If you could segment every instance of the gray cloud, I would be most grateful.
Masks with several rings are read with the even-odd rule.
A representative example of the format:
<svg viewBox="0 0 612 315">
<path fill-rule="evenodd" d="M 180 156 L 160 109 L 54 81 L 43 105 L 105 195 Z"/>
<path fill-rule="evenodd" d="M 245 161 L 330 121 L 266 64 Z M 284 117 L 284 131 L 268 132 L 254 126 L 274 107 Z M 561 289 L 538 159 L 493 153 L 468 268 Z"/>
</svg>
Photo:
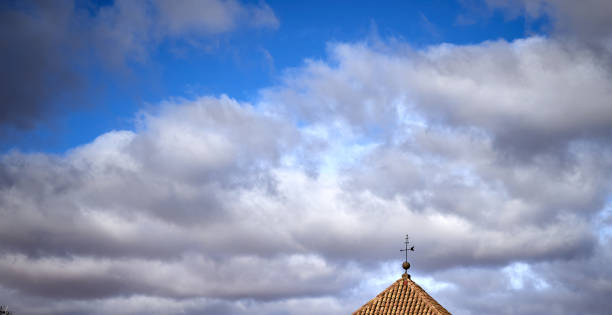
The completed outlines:
<svg viewBox="0 0 612 315">
<path fill-rule="evenodd" d="M 212 36 L 231 32 L 241 28 L 275 28 L 279 27 L 279 22 L 271 8 L 264 3 L 257 5 L 249 5 L 234 1 L 208 0 L 204 1 L 184 0 L 171 2 L 154 0 L 155 1 L 117 1 L 114 5 L 100 8 L 95 16 L 91 21 L 92 27 L 91 34 L 95 40 L 94 44 L 99 52 L 99 57 L 114 66 L 120 66 L 126 61 L 146 61 L 149 57 L 148 52 L 165 40 L 175 41 L 180 40 L 192 43 L 197 43 Z"/>
<path fill-rule="evenodd" d="M 594 48 L 602 48 L 609 53 L 612 52 L 612 23 L 609 18 L 612 13 L 612 5 L 609 1 L 603 0 L 589 0 L 580 2 L 568 0 L 515 0 L 511 1 L 487 0 L 487 4 L 493 8 L 501 8 L 508 11 L 513 16 L 524 16 L 529 19 L 537 19 L 543 17 L 548 18 L 553 26 L 552 31 L 555 36 L 561 36 L 564 40 L 568 39 L 582 43 Z"/>
<path fill-rule="evenodd" d="M 193 43 L 203 42 L 215 35 L 226 34 L 240 28 L 277 28 L 279 23 L 273 11 L 264 3 L 257 5 L 248 5 L 233 1 L 174 1 L 171 6 L 168 1 L 116 1 L 112 5 L 94 8 L 89 11 L 82 7 L 75 7 L 73 1 L 29 1 L 0 4 L 0 67 L 4 70 L 0 80 L 0 125 L 3 129 L 26 130 L 51 120 L 58 113 L 89 101 L 82 96 L 92 88 L 88 82 L 89 71 L 95 71 L 102 63 L 110 67 L 103 68 L 112 72 L 125 66 L 126 62 L 148 62 L 149 52 L 164 40 L 176 40 L 180 37 Z"/>
<path fill-rule="evenodd" d="M 0 6 L 0 61 L 3 73 L 0 77 L 0 98 L 2 103 L 0 107 L 0 124 L 25 129 L 32 128 L 37 122 L 45 119 L 50 113 L 55 112 L 62 97 L 66 97 L 73 91 L 78 91 L 84 87 L 80 79 L 82 78 L 77 69 L 78 65 L 71 57 L 82 48 L 82 40 L 77 31 L 73 31 L 77 24 L 72 16 L 74 9 L 70 2 L 60 2 L 20 3 L 21 10 L 12 8 L 6 2 Z"/>
<path fill-rule="evenodd" d="M 447 300 L 449 304 L 455 304 L 456 314 L 478 314 L 485 313 L 508 314 L 535 314 L 539 312 L 553 312 L 557 314 L 571 314 L 575 313 L 596 314 L 607 314 L 610 302 L 606 300 L 612 289 L 608 280 L 610 269 L 601 267 L 609 258 L 610 244 L 608 239 L 599 243 L 592 257 L 588 259 L 582 259 L 566 261 L 552 261 L 535 264 L 515 263 L 501 270 L 471 268 L 445 271 L 438 277 L 449 281 L 455 285 L 445 287 L 437 292 L 440 300 Z M 477 286 L 471 285 L 476 281 L 480 284 Z"/>
</svg>

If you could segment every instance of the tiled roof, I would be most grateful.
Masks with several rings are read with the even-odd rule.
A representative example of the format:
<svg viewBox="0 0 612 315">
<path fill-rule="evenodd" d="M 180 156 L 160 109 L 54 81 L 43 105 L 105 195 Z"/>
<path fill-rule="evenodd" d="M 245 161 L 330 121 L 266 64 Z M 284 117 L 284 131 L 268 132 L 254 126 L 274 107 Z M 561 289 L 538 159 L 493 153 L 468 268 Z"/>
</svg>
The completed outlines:
<svg viewBox="0 0 612 315">
<path fill-rule="evenodd" d="M 418 285 L 410 279 L 407 275 L 403 275 L 403 277 L 397 281 L 370 301 L 353 313 L 353 315 L 439 315 L 450 314 L 447 310 L 438 303 Z"/>
</svg>

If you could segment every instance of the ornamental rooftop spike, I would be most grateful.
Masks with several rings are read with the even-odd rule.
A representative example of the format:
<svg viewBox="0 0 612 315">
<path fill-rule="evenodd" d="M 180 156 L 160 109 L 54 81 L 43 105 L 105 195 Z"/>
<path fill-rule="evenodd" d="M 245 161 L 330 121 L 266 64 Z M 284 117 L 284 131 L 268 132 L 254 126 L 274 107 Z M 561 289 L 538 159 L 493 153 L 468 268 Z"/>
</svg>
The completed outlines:
<svg viewBox="0 0 612 315">
<path fill-rule="evenodd" d="M 405 270 L 404 273 L 409 279 L 410 277 L 410 276 L 407 272 L 410 267 L 410 263 L 408 261 L 408 251 L 414 251 L 414 246 L 408 247 L 410 243 L 408 233 L 405 238 L 405 249 L 402 249 L 399 251 L 404 252 L 405 252 L 405 260 L 402 265 L 403 269 Z"/>
</svg>

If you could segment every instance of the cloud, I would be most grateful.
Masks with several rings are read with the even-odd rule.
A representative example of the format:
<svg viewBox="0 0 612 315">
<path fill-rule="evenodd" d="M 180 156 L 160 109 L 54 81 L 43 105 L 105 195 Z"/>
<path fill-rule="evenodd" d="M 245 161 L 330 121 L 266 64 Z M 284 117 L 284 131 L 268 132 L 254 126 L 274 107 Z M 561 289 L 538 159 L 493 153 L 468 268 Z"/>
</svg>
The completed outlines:
<svg viewBox="0 0 612 315">
<path fill-rule="evenodd" d="M 2 102 L 0 109 L 0 125 L 23 129 L 28 129 L 46 118 L 49 114 L 58 110 L 58 102 L 72 91 L 82 89 L 81 76 L 77 68 L 78 64 L 73 63 L 71 59 L 66 57 L 67 52 L 71 56 L 82 48 L 83 43 L 78 31 L 72 31 L 76 26 L 72 17 L 73 7 L 66 1 L 53 3 L 38 3 L 29 5 L 21 4 L 27 8 L 20 9 L 10 8 L 6 3 L 0 6 L 0 19 L 2 27 L 0 27 L 0 62 L 4 73 L 0 77 L 0 98 Z"/>
<path fill-rule="evenodd" d="M 428 51 L 412 52 L 407 47 L 398 47 L 399 54 L 373 50 L 362 45 L 338 45 L 333 48 L 332 57 L 335 66 L 315 61 L 309 62 L 301 74 L 287 76 L 284 89 L 275 88 L 264 92 L 264 97 L 282 104 L 298 104 L 297 108 L 293 107 L 286 112 L 299 118 L 314 121 L 339 118 L 362 131 L 390 124 L 396 126 L 403 123 L 400 116 L 403 112 L 412 120 L 424 119 L 430 124 L 449 125 L 456 128 L 476 128 L 493 137 L 493 141 L 501 148 L 514 151 L 515 157 L 521 154 L 530 155 L 545 151 L 563 148 L 583 138 L 606 138 L 610 133 L 610 117 L 607 100 L 612 92 L 609 87 L 610 77 L 600 60 L 587 50 L 563 45 L 536 37 L 509 43 L 504 41 L 486 42 L 480 45 L 466 46 L 443 45 L 431 47 Z M 393 131 L 391 127 L 382 131 Z"/>
<path fill-rule="evenodd" d="M 509 11 L 514 15 L 524 15 L 530 18 L 539 18 L 545 16 L 549 16 L 554 26 L 554 34 L 562 36 L 592 46 L 605 49 L 609 52 L 612 51 L 612 33 L 610 30 L 612 26 L 609 17 L 612 12 L 612 5 L 609 1 L 601 0 L 591 0 L 579 2 L 568 0 L 518 0 L 510 1 L 486 0 L 487 4 L 491 7 L 496 8 L 501 8 Z"/>
<path fill-rule="evenodd" d="M 150 52 L 165 40 L 176 41 L 181 40 L 196 43 L 243 28 L 277 28 L 279 23 L 272 9 L 264 3 L 257 5 L 248 5 L 233 1 L 205 1 L 174 1 L 171 6 L 167 1 L 117 1 L 108 6 L 94 7 L 93 3 L 77 7 L 72 1 L 46 2 L 28 1 L 16 3 L 5 3 L 0 6 L 0 66 L 3 70 L 0 83 L 0 125 L 1 129 L 28 130 L 49 121 L 60 112 L 74 108 L 80 104 L 90 102 L 83 95 L 92 88 L 88 83 L 89 71 L 97 71 L 100 64 L 108 66 L 103 68 L 112 72 L 130 62 L 148 62 Z"/>
<path fill-rule="evenodd" d="M 193 32 L 214 33 L 227 32 L 235 29 L 239 23 L 247 23 L 251 26 L 276 28 L 280 24 L 271 8 L 264 3 L 259 6 L 246 6 L 234 1 L 199 1 L 185 0 L 171 4 L 164 1 L 156 1 L 155 6 L 159 8 L 160 20 L 160 31 L 175 35 L 180 35 L 186 33 Z"/>
<path fill-rule="evenodd" d="M 612 152 L 609 148 L 611 119 L 608 103 L 611 81 L 600 55 L 580 45 L 564 45 L 553 39 L 536 37 L 509 42 L 497 41 L 467 46 L 439 45 L 416 51 L 400 43 L 375 46 L 359 43 L 331 43 L 328 60 L 309 60 L 302 66 L 285 72 L 280 84 L 263 90 L 255 104 L 241 103 L 227 96 L 169 100 L 138 114 L 135 130 L 116 130 L 101 135 L 95 140 L 60 155 L 11 152 L 2 155 L 0 169 L 0 300 L 9 301 L 17 314 L 78 314 L 114 311 L 124 314 L 143 314 L 155 310 L 168 313 L 253 314 L 335 314 L 353 311 L 398 276 L 402 235 L 409 232 L 417 250 L 411 259 L 415 277 L 431 287 L 432 295 L 454 313 L 537 314 L 554 304 L 558 314 L 588 313 L 605 314 L 609 309 L 609 253 L 609 204 Z"/>
<path fill-rule="evenodd" d="M 173 41 L 200 42 L 202 38 L 233 32 L 240 28 L 278 28 L 279 22 L 272 9 L 264 3 L 257 5 L 248 5 L 233 1 L 209 0 L 205 1 L 183 0 L 174 2 L 160 1 L 117 1 L 113 6 L 101 7 L 92 21 L 92 34 L 96 39 L 96 45 L 102 59 L 115 65 L 120 65 L 126 61 L 144 61 L 149 57 L 148 52 L 165 40 Z"/>
<path fill-rule="evenodd" d="M 609 305 L 607 297 L 612 291 L 609 281 L 610 268 L 601 268 L 609 258 L 610 244 L 609 239 L 600 244 L 590 259 L 582 260 L 545 262 L 531 265 L 520 263 L 513 264 L 502 270 L 478 269 L 462 269 L 446 271 L 436 276 L 457 285 L 453 287 L 446 287 L 437 292 L 442 300 L 448 300 L 448 308 L 452 308 L 459 314 L 474 314 L 485 313 L 508 314 L 536 314 L 540 312 L 552 312 L 560 314 L 584 313 L 589 314 L 605 314 Z M 480 282 L 479 286 L 470 285 L 476 281 Z"/>
</svg>

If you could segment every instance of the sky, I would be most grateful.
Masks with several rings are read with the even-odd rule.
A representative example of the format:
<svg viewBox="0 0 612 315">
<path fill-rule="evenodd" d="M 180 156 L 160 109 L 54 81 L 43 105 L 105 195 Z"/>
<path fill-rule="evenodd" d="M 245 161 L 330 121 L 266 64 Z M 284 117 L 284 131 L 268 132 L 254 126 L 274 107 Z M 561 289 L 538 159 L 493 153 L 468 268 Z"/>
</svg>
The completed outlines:
<svg viewBox="0 0 612 315">
<path fill-rule="evenodd" d="M 405 234 L 416 248 L 409 256 L 411 277 L 452 314 L 608 314 L 612 306 L 612 84 L 612 1 L 600 0 L 263 1 L 180 0 L 92 1 L 4 1 L 0 1 L 0 303 L 16 314 L 313 314 L 350 314 L 400 277 Z"/>
</svg>

